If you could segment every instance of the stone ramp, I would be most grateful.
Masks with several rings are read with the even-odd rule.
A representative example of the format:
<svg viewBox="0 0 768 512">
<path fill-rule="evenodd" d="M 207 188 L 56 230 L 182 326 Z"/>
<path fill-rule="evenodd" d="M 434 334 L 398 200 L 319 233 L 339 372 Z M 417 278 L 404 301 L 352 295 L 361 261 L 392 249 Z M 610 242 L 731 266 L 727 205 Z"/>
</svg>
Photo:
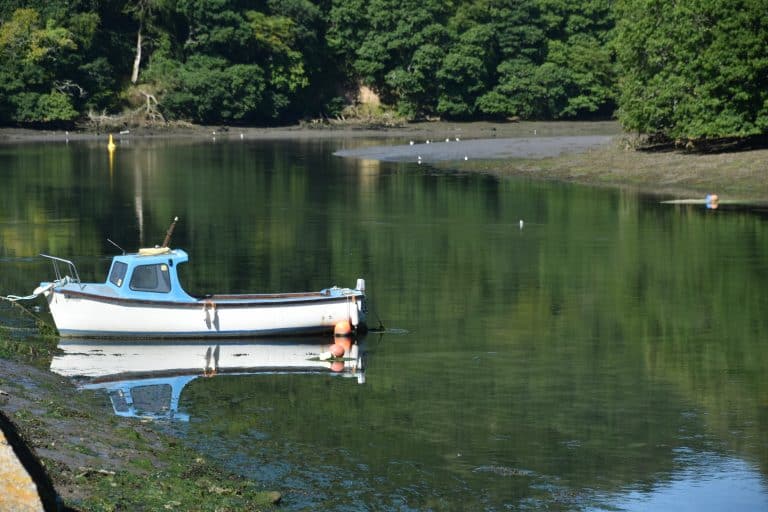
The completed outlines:
<svg viewBox="0 0 768 512">
<path fill-rule="evenodd" d="M 53 487 L 52 482 L 37 458 L 26 444 L 14 425 L 0 409 L 0 512 L 26 512 L 59 511 L 72 510 L 64 507 Z"/>
<path fill-rule="evenodd" d="M 15 453 L 2 430 L 0 430 L 0 511 L 36 512 L 44 510 L 36 485 Z"/>
</svg>

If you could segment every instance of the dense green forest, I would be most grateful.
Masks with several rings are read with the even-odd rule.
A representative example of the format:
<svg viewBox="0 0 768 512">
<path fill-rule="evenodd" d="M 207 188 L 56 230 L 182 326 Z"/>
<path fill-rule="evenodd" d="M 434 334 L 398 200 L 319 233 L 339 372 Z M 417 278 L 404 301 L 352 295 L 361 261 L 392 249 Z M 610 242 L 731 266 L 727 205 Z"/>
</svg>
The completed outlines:
<svg viewBox="0 0 768 512">
<path fill-rule="evenodd" d="M 0 125 L 67 126 L 79 121 L 119 114 L 125 119 L 261 125 L 338 117 L 354 103 L 361 84 L 376 92 L 384 107 L 405 119 L 588 119 L 618 117 L 627 129 L 673 137 L 746 136 L 768 131 L 768 21 L 763 0 L 692 0 L 684 3 L 655 0 L 585 0 L 577 3 L 563 0 L 265 0 L 0 0 Z"/>
</svg>

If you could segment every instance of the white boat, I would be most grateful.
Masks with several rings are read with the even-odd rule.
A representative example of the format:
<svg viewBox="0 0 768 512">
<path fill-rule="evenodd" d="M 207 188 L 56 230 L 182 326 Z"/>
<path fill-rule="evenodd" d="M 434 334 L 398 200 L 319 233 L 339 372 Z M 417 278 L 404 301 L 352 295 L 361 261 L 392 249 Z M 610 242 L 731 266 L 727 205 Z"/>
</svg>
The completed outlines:
<svg viewBox="0 0 768 512">
<path fill-rule="evenodd" d="M 340 288 L 335 286 L 315 292 L 259 294 L 218 294 L 194 297 L 185 292 L 179 280 L 178 267 L 189 260 L 186 251 L 163 246 L 115 256 L 105 283 L 82 283 L 73 261 L 42 254 L 54 263 L 55 281 L 41 283 L 33 294 L 45 296 L 57 330 L 62 337 L 185 338 L 224 338 L 329 333 L 341 328 L 342 334 L 366 331 L 365 281 L 358 278 L 355 288 Z"/>
</svg>

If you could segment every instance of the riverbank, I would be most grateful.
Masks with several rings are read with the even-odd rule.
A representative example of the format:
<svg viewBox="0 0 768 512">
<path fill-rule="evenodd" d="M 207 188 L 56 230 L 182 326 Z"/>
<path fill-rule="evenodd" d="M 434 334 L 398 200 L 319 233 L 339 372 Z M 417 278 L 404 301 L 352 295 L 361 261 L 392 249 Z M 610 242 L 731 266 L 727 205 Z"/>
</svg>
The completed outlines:
<svg viewBox="0 0 768 512">
<path fill-rule="evenodd" d="M 615 136 L 607 143 L 591 147 L 581 152 L 572 152 L 549 158 L 535 159 L 507 159 L 503 161 L 484 160 L 460 162 L 459 168 L 466 171 L 489 173 L 498 176 L 516 176 L 575 183 L 592 186 L 622 188 L 672 198 L 703 198 L 708 194 L 716 194 L 722 199 L 736 203 L 761 204 L 768 202 L 768 150 L 764 149 L 720 154 L 696 154 L 677 151 L 659 152 L 647 152 L 630 149 L 622 136 Z"/>
<path fill-rule="evenodd" d="M 55 349 L 56 339 L 14 339 L 5 326 L 0 332 L 0 421 L 10 421 L 50 478 L 50 482 L 36 482 L 39 489 L 52 485 L 66 508 L 77 510 L 194 510 L 202 511 L 271 510 L 280 497 L 279 493 L 266 491 L 244 478 L 228 473 L 201 455 L 187 448 L 174 436 L 164 433 L 162 427 L 141 419 L 117 417 L 103 394 L 94 391 L 78 390 L 69 379 L 54 374 L 47 370 L 48 365 L 38 368 L 33 360 L 43 360 Z"/>
<path fill-rule="evenodd" d="M 393 127 L 374 127 L 362 124 L 310 124 L 271 128 L 260 128 L 181 125 L 170 128 L 132 129 L 112 134 L 116 141 L 161 138 L 203 140 L 360 139 L 387 141 L 372 154 L 349 155 L 361 158 L 417 162 L 420 154 L 424 163 L 501 176 L 522 176 L 533 179 L 557 180 L 593 186 L 628 188 L 667 197 L 697 197 L 712 193 L 739 201 L 768 201 L 768 149 L 716 154 L 699 154 L 680 151 L 646 152 L 633 150 L 617 122 L 542 122 L 474 123 L 422 122 Z M 106 140 L 107 132 L 91 131 L 81 132 L 46 131 L 0 128 L 0 144 L 37 143 Z M 574 139 L 583 139 L 584 143 L 574 143 Z"/>
<path fill-rule="evenodd" d="M 0 144 L 36 143 L 103 140 L 111 133 L 115 139 L 185 138 L 209 140 L 215 136 L 218 140 L 232 139 L 259 140 L 334 138 L 411 139 L 423 141 L 428 139 L 461 138 L 469 139 L 523 137 L 534 134 L 541 136 L 604 135 L 616 135 L 621 132 L 618 124 L 611 121 L 599 122 L 510 122 L 506 123 L 474 122 L 470 123 L 432 122 L 409 123 L 401 126 L 375 126 L 360 123 L 330 124 L 305 124 L 281 127 L 262 128 L 258 127 L 205 126 L 180 124 L 170 127 L 132 128 L 121 131 L 91 130 L 86 131 L 36 130 L 13 128 L 0 128 Z"/>
</svg>

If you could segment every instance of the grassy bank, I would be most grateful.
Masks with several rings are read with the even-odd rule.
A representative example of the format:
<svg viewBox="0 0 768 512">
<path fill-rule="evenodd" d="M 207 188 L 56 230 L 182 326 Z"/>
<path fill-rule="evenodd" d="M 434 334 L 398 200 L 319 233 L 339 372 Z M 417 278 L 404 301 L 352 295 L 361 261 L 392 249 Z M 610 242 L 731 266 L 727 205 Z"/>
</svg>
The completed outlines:
<svg viewBox="0 0 768 512">
<path fill-rule="evenodd" d="M 561 155 L 557 157 L 541 159 L 479 160 L 459 163 L 458 167 L 463 170 L 489 173 L 500 176 L 525 176 L 530 178 L 563 181 L 596 186 L 623 187 L 665 196 L 702 198 L 709 193 L 716 193 L 721 199 L 740 200 L 755 202 L 768 201 L 768 150 L 756 150 L 717 154 L 698 154 L 679 151 L 649 152 L 632 150 L 621 136 L 617 136 L 610 144 L 590 149 L 582 153 Z"/>
<path fill-rule="evenodd" d="M 210 511 L 269 510 L 279 498 L 279 493 L 265 491 L 249 480 L 226 472 L 147 421 L 115 416 L 104 393 L 77 390 L 70 380 L 47 371 L 58 339 L 19 336 L 20 328 L 0 327 L 0 409 L 14 424 L 50 476 L 56 490 L 68 507 L 83 511 L 141 510 L 152 511 L 159 510 Z"/>
</svg>

